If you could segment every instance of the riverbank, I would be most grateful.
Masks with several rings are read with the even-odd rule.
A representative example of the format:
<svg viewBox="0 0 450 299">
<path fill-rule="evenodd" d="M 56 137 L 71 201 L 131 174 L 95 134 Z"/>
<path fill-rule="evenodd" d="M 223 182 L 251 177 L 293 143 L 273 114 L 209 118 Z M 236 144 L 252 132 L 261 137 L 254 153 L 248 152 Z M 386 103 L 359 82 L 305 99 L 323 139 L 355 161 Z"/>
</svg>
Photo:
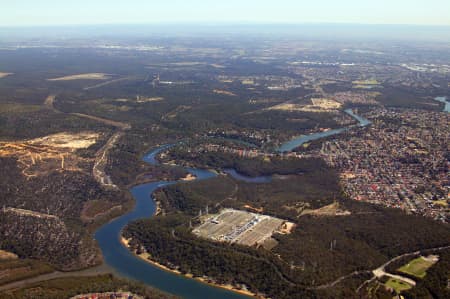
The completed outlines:
<svg viewBox="0 0 450 299">
<path fill-rule="evenodd" d="M 435 97 L 434 100 L 439 102 L 444 103 L 444 105 L 443 112 L 447 112 L 450 113 L 450 100 L 448 100 L 448 98 L 444 96 L 440 96 L 442 97 Z"/>
<path fill-rule="evenodd" d="M 132 250 L 129 245 L 130 239 L 124 238 L 121 234 L 120 239 L 120 243 L 125 247 L 137 257 L 146 262 L 162 270 L 178 275 L 183 276 L 187 278 L 196 280 L 200 282 L 211 286 L 220 288 L 235 292 L 246 296 L 261 299 L 267 299 L 266 297 L 258 295 L 258 294 L 251 292 L 247 290 L 239 289 L 233 285 L 227 284 L 227 285 L 214 282 L 214 280 L 210 278 L 198 277 L 193 277 L 193 275 L 188 273 L 186 274 L 181 273 L 179 270 L 172 269 L 151 259 L 151 255 L 147 253 L 138 254 Z"/>
<path fill-rule="evenodd" d="M 281 144 L 276 150 L 276 151 L 280 153 L 287 152 L 291 152 L 297 148 L 308 142 L 327 137 L 339 134 L 356 127 L 365 127 L 371 124 L 372 122 L 354 113 L 352 109 L 347 109 L 343 111 L 349 115 L 357 121 L 358 121 L 358 124 L 339 128 L 323 130 L 318 131 L 318 132 L 305 135 L 301 135 Z"/>
</svg>

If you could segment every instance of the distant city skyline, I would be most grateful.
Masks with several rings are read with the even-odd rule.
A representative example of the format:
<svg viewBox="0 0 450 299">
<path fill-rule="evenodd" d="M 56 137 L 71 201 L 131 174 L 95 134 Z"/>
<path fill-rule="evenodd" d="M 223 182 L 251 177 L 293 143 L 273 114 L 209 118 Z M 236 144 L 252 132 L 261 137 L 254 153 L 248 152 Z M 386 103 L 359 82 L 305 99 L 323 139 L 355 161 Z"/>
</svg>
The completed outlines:
<svg viewBox="0 0 450 299">
<path fill-rule="evenodd" d="M 363 0 L 317 0 L 313 1 L 283 0 L 278 1 L 266 0 L 229 0 L 225 1 L 187 0 L 148 1 L 142 0 L 115 1 L 109 0 L 80 0 L 76 1 L 58 0 L 18 0 L 12 1 L 0 0 L 0 27 L 29 26 L 87 25 L 106 24 L 140 24 L 173 23 L 287 23 L 295 24 L 314 23 L 384 24 L 439 25 L 450 26 L 450 0 L 398 0 L 394 1 L 390 0 L 367 1 Z"/>
</svg>

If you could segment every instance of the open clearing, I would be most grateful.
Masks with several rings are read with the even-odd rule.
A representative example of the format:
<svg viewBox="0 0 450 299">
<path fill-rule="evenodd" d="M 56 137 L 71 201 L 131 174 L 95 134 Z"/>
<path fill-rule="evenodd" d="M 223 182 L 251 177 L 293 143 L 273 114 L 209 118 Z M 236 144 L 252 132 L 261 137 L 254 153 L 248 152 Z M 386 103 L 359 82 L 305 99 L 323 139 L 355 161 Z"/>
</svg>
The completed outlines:
<svg viewBox="0 0 450 299">
<path fill-rule="evenodd" d="M 0 79 L 8 76 L 13 75 L 13 73 L 1 72 L 0 73 Z"/>
<path fill-rule="evenodd" d="M 162 101 L 165 99 L 162 97 L 149 97 L 137 96 L 136 101 L 138 103 L 142 103 L 157 102 Z"/>
<path fill-rule="evenodd" d="M 61 81 L 80 80 L 106 80 L 111 78 L 111 75 L 103 73 L 87 73 L 83 74 L 79 74 L 66 76 L 50 79 L 46 79 L 49 81 Z"/>
<path fill-rule="evenodd" d="M 5 260 L 0 260 L 0 286 L 6 284 L 42 274 L 52 272 L 53 270 L 51 267 L 44 263 L 36 260 L 20 259 L 9 259 Z"/>
<path fill-rule="evenodd" d="M 347 216 L 351 214 L 351 212 L 346 210 L 341 209 L 341 208 L 338 202 L 333 203 L 314 210 L 306 209 L 302 211 L 301 215 L 326 216 Z"/>
<path fill-rule="evenodd" d="M 379 82 L 375 79 L 369 79 L 367 80 L 356 80 L 352 82 L 352 84 L 357 85 L 378 85 L 381 83 Z"/>
<path fill-rule="evenodd" d="M 16 157 L 24 175 L 28 177 L 41 175 L 45 175 L 54 170 L 62 170 L 79 171 L 83 170 L 78 165 L 79 162 L 86 159 L 80 157 L 75 154 L 75 150 L 86 148 L 96 143 L 99 137 L 99 133 L 89 132 L 83 132 L 79 133 L 59 133 L 50 135 L 43 137 L 30 140 L 15 142 L 0 142 L 0 157 Z"/>
<path fill-rule="evenodd" d="M 29 141 L 30 144 L 41 145 L 52 147 L 61 148 L 66 148 L 74 150 L 83 148 L 87 148 L 92 145 L 95 144 L 99 136 L 99 133 L 89 132 L 82 132 L 77 134 L 67 133 L 58 133 L 39 138 L 33 139 Z"/>
<path fill-rule="evenodd" d="M 266 109 L 269 110 L 274 110 L 294 112 L 296 111 L 311 112 L 335 112 L 342 107 L 342 104 L 336 101 L 324 98 L 311 98 L 311 104 L 306 105 L 289 102 L 282 103 Z"/>
<path fill-rule="evenodd" d="M 224 209 L 219 214 L 211 215 L 199 226 L 192 231 L 198 236 L 216 241 L 235 243 L 248 246 L 257 246 L 262 245 L 271 238 L 272 235 L 276 232 L 281 233 L 281 230 L 286 221 L 281 219 L 269 216 L 243 211 L 231 209 Z"/>
<path fill-rule="evenodd" d="M 411 261 L 405 265 L 399 268 L 398 271 L 407 274 L 420 278 L 424 278 L 426 275 L 426 271 L 439 260 L 438 256 L 434 255 L 430 255 L 432 256 L 424 257 L 420 257 Z"/>
<path fill-rule="evenodd" d="M 0 251 L 0 260 L 5 260 L 18 259 L 18 256 L 15 254 L 7 251 L 1 250 Z"/>
<path fill-rule="evenodd" d="M 213 92 L 217 94 L 219 94 L 231 96 L 237 96 L 237 95 L 229 91 L 217 89 L 214 89 Z"/>
<path fill-rule="evenodd" d="M 389 278 L 389 279 L 385 284 L 386 287 L 392 289 L 398 294 L 401 292 L 412 288 L 412 286 L 405 282 L 394 278 Z"/>
</svg>

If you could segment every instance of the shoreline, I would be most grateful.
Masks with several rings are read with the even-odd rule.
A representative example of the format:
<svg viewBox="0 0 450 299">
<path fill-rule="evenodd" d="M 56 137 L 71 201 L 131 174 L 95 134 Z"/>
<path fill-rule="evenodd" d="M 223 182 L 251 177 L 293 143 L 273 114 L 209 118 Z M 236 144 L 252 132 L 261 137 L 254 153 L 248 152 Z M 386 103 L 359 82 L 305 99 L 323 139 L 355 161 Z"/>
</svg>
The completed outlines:
<svg viewBox="0 0 450 299">
<path fill-rule="evenodd" d="M 183 274 L 178 270 L 174 270 L 151 259 L 150 258 L 150 254 L 146 253 L 141 254 L 137 254 L 129 248 L 129 244 L 130 240 L 125 239 L 121 233 L 120 238 L 120 243 L 124 246 L 137 257 L 142 260 L 148 263 L 165 271 L 178 275 L 191 279 L 193 279 L 202 283 L 215 287 L 238 293 L 249 297 L 262 299 L 266 299 L 266 297 L 260 296 L 256 294 L 246 290 L 238 289 L 231 285 L 227 285 L 211 282 L 207 279 L 202 277 L 193 277 L 192 274 Z"/>
</svg>

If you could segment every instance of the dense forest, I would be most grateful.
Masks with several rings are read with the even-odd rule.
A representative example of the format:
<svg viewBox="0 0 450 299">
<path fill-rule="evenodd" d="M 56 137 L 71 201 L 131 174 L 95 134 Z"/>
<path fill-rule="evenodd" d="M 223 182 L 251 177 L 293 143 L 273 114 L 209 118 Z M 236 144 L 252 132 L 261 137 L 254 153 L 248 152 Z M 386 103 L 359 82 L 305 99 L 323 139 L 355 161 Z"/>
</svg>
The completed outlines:
<svg viewBox="0 0 450 299">
<path fill-rule="evenodd" d="M 276 174 L 283 175 L 306 173 L 328 169 L 327 165 L 322 159 L 314 158 L 303 158 L 305 159 L 291 158 L 273 157 L 269 159 L 259 158 L 242 158 L 233 154 L 218 152 L 211 152 L 205 151 L 195 152 L 182 145 L 169 150 L 167 155 L 163 161 L 169 161 L 173 160 L 180 164 L 184 164 L 191 165 L 202 168 L 225 169 L 235 169 L 237 172 L 250 177 L 263 176 L 267 176 Z"/>
<path fill-rule="evenodd" d="M 277 294 L 277 298 L 292 298 L 293 294 L 306 298 L 313 298 L 312 293 L 295 287 L 288 277 L 279 271 L 276 260 L 265 252 L 250 248 L 234 246 L 225 246 L 221 244 L 216 244 L 197 238 L 183 227 L 183 218 L 176 216 L 156 217 L 155 219 L 138 221 L 130 225 L 125 232 L 125 237 L 137 240 L 130 245 L 137 250 L 142 246 L 154 256 L 155 260 L 185 273 L 190 273 L 197 277 L 206 275 L 218 283 L 225 284 L 245 284 L 253 292 L 260 292 L 272 295 Z M 179 226 L 173 233 L 170 228 Z"/>
<path fill-rule="evenodd" d="M 162 204 L 167 216 L 160 216 L 130 224 L 125 231 L 125 236 L 133 239 L 132 244 L 137 251 L 144 249 L 157 261 L 186 273 L 191 273 L 197 276 L 205 273 L 221 282 L 250 285 L 252 289 L 280 298 L 290 298 L 294 291 L 305 296 L 316 296 L 309 292 L 303 293 L 307 286 L 324 284 L 355 271 L 369 271 L 379 266 L 391 258 L 401 254 L 418 250 L 446 245 L 450 235 L 448 227 L 419 216 L 408 215 L 401 211 L 383 208 L 379 206 L 351 201 L 341 195 L 335 181 L 334 193 L 324 190 L 333 190 L 333 179 L 326 188 L 316 184 L 324 184 L 324 173 L 302 175 L 291 179 L 262 184 L 256 184 L 237 182 L 225 176 L 199 182 L 179 184 L 167 187 L 158 192 L 156 197 Z M 263 208 L 265 213 L 294 221 L 298 225 L 292 234 L 285 235 L 274 235 L 279 244 L 271 251 L 215 243 L 197 238 L 189 232 L 189 218 L 195 226 L 195 217 L 206 205 L 210 206 L 210 212 L 214 213 L 224 207 L 244 209 L 246 205 Z M 239 266 L 250 262 L 242 259 L 242 250 L 253 258 L 262 256 L 278 269 L 275 273 L 279 272 L 290 284 L 284 285 L 283 279 L 273 277 L 273 271 L 265 277 Z M 344 216 L 318 216 L 302 215 L 301 211 L 307 208 L 318 208 L 333 202 L 337 200 L 342 210 L 347 210 L 351 214 Z M 338 290 L 344 294 L 352 294 L 352 281 L 362 283 L 365 275 L 361 275 L 359 279 L 344 281 Z M 328 296 L 333 297 L 331 292 L 322 291 L 320 296 Z M 330 242 L 337 244 L 330 250 Z M 264 288 L 270 282 L 271 290 Z M 304 191 L 295 191 L 297 186 Z M 313 190 L 322 190 L 320 195 Z M 318 202 L 318 198 L 329 198 Z"/>
<path fill-rule="evenodd" d="M 439 262 L 437 263 L 428 270 L 427 271 L 427 275 L 423 279 L 419 281 L 415 287 L 409 290 L 404 293 L 405 298 L 410 299 L 433 298 L 439 299 L 450 298 L 449 278 L 450 280 L 450 250 L 446 250 L 439 253 Z"/>
</svg>

